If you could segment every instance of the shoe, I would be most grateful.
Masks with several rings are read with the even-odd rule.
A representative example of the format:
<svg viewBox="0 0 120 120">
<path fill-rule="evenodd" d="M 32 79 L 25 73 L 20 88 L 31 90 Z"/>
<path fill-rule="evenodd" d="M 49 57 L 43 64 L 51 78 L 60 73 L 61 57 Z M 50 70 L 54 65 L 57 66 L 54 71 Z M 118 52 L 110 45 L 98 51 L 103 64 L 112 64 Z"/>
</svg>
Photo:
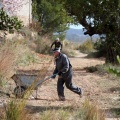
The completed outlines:
<svg viewBox="0 0 120 120">
<path fill-rule="evenodd" d="M 59 101 L 65 101 L 65 97 L 61 96 L 59 96 Z"/>
</svg>

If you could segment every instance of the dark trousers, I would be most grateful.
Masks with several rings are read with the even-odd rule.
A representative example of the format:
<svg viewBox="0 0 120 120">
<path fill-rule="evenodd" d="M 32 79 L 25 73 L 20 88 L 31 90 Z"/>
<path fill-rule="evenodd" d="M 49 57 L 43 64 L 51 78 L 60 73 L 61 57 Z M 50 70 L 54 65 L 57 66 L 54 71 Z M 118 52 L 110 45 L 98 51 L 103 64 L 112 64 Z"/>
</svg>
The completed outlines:
<svg viewBox="0 0 120 120">
<path fill-rule="evenodd" d="M 58 79 L 57 84 L 57 88 L 58 96 L 66 97 L 64 95 L 64 83 L 68 89 L 75 93 L 80 95 L 81 93 L 81 89 L 78 87 L 74 85 L 73 86 L 72 79 L 72 73 L 70 73 L 68 77 L 62 78 L 63 77 L 59 78 Z"/>
</svg>

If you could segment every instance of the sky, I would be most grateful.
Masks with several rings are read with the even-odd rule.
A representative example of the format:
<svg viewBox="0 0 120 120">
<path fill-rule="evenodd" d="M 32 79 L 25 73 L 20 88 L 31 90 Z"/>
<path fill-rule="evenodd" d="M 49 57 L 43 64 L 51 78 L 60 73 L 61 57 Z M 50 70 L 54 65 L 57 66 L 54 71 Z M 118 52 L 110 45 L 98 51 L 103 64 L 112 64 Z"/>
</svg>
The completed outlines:
<svg viewBox="0 0 120 120">
<path fill-rule="evenodd" d="M 70 25 L 70 28 L 77 29 L 82 29 L 83 27 L 83 26 L 79 24 L 80 25 Z"/>
</svg>

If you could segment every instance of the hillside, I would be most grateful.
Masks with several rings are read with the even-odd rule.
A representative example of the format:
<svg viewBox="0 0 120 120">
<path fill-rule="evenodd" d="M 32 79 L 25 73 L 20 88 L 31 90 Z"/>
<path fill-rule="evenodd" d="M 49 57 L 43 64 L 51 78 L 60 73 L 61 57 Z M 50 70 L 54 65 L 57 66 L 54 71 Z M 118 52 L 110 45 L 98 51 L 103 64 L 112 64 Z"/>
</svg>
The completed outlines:
<svg viewBox="0 0 120 120">
<path fill-rule="evenodd" d="M 67 40 L 78 43 L 83 43 L 85 40 L 90 39 L 91 39 L 91 37 L 88 35 L 84 35 L 84 33 L 82 29 L 75 29 L 71 28 L 67 30 L 66 33 L 66 40 Z M 98 38 L 100 37 L 98 35 L 94 35 L 93 34 L 92 39 L 93 41 L 97 39 Z"/>
</svg>

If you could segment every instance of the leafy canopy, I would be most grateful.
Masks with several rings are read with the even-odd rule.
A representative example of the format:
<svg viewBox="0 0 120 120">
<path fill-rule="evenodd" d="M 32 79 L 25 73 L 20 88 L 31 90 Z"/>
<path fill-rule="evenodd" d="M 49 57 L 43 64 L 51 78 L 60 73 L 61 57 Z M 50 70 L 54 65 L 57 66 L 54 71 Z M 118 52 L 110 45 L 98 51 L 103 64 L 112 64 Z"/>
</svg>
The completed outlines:
<svg viewBox="0 0 120 120">
<path fill-rule="evenodd" d="M 85 30 L 84 34 L 86 35 L 87 34 L 91 36 L 95 34 L 103 35 L 103 33 L 105 37 L 106 35 L 105 42 L 105 46 L 104 46 L 106 50 L 106 62 L 115 63 L 117 63 L 116 55 L 120 55 L 120 49 L 119 51 L 120 45 L 120 8 L 120 1 L 118 0 L 73 0 L 65 0 L 65 7 L 68 12 L 72 16 L 76 16 L 77 19 L 76 19 L 83 27 L 84 25 Z M 60 0 L 62 1 L 64 0 Z"/>
<path fill-rule="evenodd" d="M 67 28 L 68 30 L 67 24 L 71 22 L 72 20 L 70 16 L 68 16 L 68 14 L 65 9 L 63 5 L 64 5 L 64 2 L 57 1 L 51 0 L 34 0 L 33 3 L 33 18 L 39 21 L 42 27 L 42 33 L 47 33 L 52 32 L 50 33 L 57 32 L 62 32 L 66 30 Z"/>
<path fill-rule="evenodd" d="M 72 15 L 76 16 L 79 23 L 84 26 L 87 31 L 86 30 L 85 34 L 89 34 L 91 36 L 95 34 L 107 34 L 116 29 L 117 29 L 116 26 L 118 27 L 118 12 L 119 8 L 118 4 L 118 0 L 73 0 L 65 0 L 66 2 L 66 6 L 65 6 L 68 12 Z"/>
</svg>

